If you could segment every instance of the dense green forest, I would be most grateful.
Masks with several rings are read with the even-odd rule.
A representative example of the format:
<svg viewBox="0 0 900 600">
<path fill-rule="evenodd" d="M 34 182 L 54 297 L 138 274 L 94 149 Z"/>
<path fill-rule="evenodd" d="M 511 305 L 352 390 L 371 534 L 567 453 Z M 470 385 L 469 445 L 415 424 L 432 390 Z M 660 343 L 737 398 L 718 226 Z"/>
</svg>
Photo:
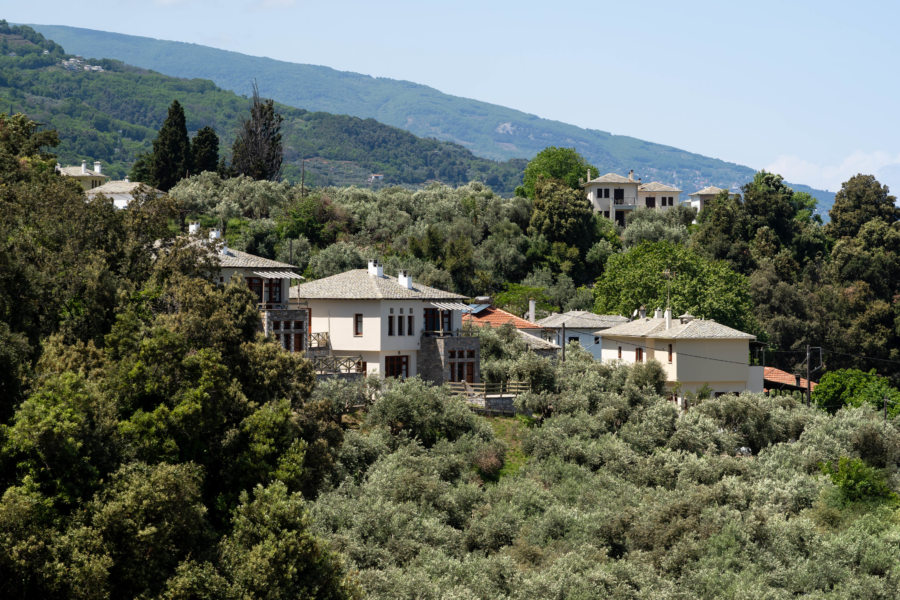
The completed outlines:
<svg viewBox="0 0 900 600">
<path fill-rule="evenodd" d="M 723 194 L 698 215 L 687 209 L 636 212 L 622 229 L 596 214 L 562 169 L 586 164 L 572 149 L 547 148 L 533 164 L 534 182 L 521 197 L 502 197 L 482 183 L 405 188 L 309 187 L 207 172 L 182 179 L 164 195 L 139 195 L 122 211 L 102 196 L 88 200 L 78 184 L 56 173 L 54 147 L 66 138 L 24 115 L 0 114 L 0 596 L 4 598 L 659 598 L 897 598 L 900 588 L 900 211 L 888 189 L 869 175 L 854 175 L 838 192 L 826 226 L 814 214 L 815 200 L 770 173 L 758 172 L 737 197 Z M 632 367 L 597 363 L 575 343 L 567 347 L 566 362 L 537 356 L 508 328 L 480 330 L 482 371 L 487 380 L 513 379 L 528 384 L 516 418 L 481 418 L 451 391 L 418 380 L 317 380 L 308 361 L 260 335 L 253 294 L 238 282 L 221 287 L 208 255 L 179 236 L 188 220 L 224 227 L 229 246 L 294 263 L 310 278 L 330 275 L 381 257 L 388 273 L 406 267 L 418 281 L 466 294 L 492 294 L 496 303 L 521 314 L 532 297 L 543 312 L 575 308 L 621 313 L 665 304 L 758 334 L 753 359 L 795 370 L 807 344 L 823 348 L 812 406 L 793 396 L 693 396 L 686 412 L 665 400 L 662 370 L 654 361 Z M 18 59 L 55 61 L 61 50 L 43 40 L 6 36 Z M 146 147 L 159 135 L 149 119 Z M 249 109 L 236 103 L 235 122 Z"/>
<path fill-rule="evenodd" d="M 247 95 L 255 79 L 265 94 L 284 104 L 309 110 L 352 115 L 404 129 L 416 135 L 460 143 L 476 155 L 497 160 L 533 157 L 546 146 L 574 147 L 603 172 L 627 173 L 631 169 L 646 181 L 658 180 L 678 186 L 687 194 L 712 184 L 727 189 L 737 188 L 753 178 L 753 169 L 660 144 L 597 130 L 589 130 L 496 105 L 446 94 L 420 84 L 339 71 L 323 66 L 290 63 L 197 45 L 65 26 L 32 25 L 39 31 L 62 44 L 67 50 L 89 57 L 108 57 L 177 77 L 210 79 L 223 88 Z M 817 198 L 823 215 L 827 213 L 835 194 L 801 185 L 791 185 L 794 189 L 812 194 Z M 498 192 L 504 192 L 495 182 L 488 182 Z"/>
<path fill-rule="evenodd" d="M 448 390 L 418 380 L 316 381 L 308 362 L 259 334 L 253 296 L 240 282 L 219 288 L 205 254 L 175 236 L 184 201 L 175 196 L 139 196 L 123 211 L 101 197 L 87 201 L 78 185 L 54 172 L 55 157 L 44 152 L 56 139 L 22 115 L 0 117 L 0 351 L 0 593 L 5 598 L 485 598 L 895 598 L 899 590 L 900 421 L 845 393 L 885 383 L 865 374 L 838 373 L 815 408 L 793 398 L 752 395 L 695 398 L 686 413 L 665 399 L 662 369 L 654 362 L 631 367 L 599 364 L 573 343 L 564 362 L 538 357 L 508 328 L 480 331 L 484 372 L 527 382 L 531 390 L 516 401 L 532 418 L 480 418 Z M 530 200 L 498 200 L 485 187 L 434 188 L 421 192 L 344 190 L 345 197 L 370 208 L 366 224 L 404 215 L 395 205 L 418 206 L 453 226 L 528 213 Z M 296 225 L 326 238 L 334 234 L 315 218 L 321 196 L 297 198 Z M 350 241 L 336 241 L 312 256 L 308 267 L 326 272 L 354 250 Z M 271 199 L 290 185 L 236 181 Z M 676 241 L 637 244 L 654 255 Z M 423 256 L 437 239 L 425 228 Z M 833 215 L 836 228 L 853 222 Z M 458 220 L 453 211 L 472 211 Z"/>
<path fill-rule="evenodd" d="M 0 38 L 13 43 L 25 33 L 34 41 L 17 47 L 16 56 L 0 55 L 0 106 L 10 114 L 21 112 L 59 131 L 61 142 L 57 153 L 64 164 L 79 164 L 83 160 L 101 160 L 107 173 L 118 178 L 125 177 L 138 154 L 148 151 L 173 99 L 177 99 L 185 108 L 188 129 L 192 134 L 205 127 L 213 127 L 229 149 L 250 101 L 220 88 L 205 79 L 180 79 L 133 67 L 114 60 L 85 61 L 67 70 L 60 62 L 67 57 L 59 46 L 26 27 L 11 27 L 0 21 Z M 285 177 L 299 182 L 304 158 L 306 181 L 315 185 L 365 183 L 372 172 L 384 175 L 384 183 L 418 185 L 434 180 L 453 185 L 479 179 L 508 195 L 520 181 L 526 160 L 500 162 L 479 158 L 458 144 L 418 138 L 408 132 L 367 119 L 278 106 L 284 120 Z M 103 71 L 84 71 L 84 64 L 102 67 Z"/>
</svg>

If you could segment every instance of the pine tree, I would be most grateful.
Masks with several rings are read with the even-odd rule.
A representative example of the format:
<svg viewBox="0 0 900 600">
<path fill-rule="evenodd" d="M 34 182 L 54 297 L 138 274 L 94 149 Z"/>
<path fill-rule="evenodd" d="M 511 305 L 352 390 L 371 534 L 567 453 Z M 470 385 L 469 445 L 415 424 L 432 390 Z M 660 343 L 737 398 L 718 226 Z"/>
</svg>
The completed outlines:
<svg viewBox="0 0 900 600">
<path fill-rule="evenodd" d="M 257 180 L 276 180 L 280 177 L 283 157 L 282 140 L 280 130 L 283 117 L 274 111 L 274 102 L 270 99 L 264 101 L 260 99 L 257 86 L 254 82 L 250 118 L 243 122 L 233 145 L 232 167 L 237 174 L 247 175 Z"/>
<path fill-rule="evenodd" d="M 168 110 L 168 115 L 153 143 L 153 150 L 150 159 L 150 184 L 166 192 L 191 171 L 191 150 L 188 138 L 184 110 L 178 101 L 174 100 Z"/>
<path fill-rule="evenodd" d="M 216 172 L 218 168 L 219 158 L 219 140 L 217 135 L 212 127 L 206 126 L 199 130 L 197 134 L 192 141 L 191 148 L 193 172 L 200 173 L 205 171 Z"/>
</svg>

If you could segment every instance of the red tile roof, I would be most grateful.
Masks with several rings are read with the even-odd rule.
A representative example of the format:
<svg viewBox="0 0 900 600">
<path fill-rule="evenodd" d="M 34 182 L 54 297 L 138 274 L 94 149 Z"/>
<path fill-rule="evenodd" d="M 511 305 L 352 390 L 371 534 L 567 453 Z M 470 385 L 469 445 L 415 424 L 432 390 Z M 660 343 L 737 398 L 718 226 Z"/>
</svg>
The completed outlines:
<svg viewBox="0 0 900 600">
<path fill-rule="evenodd" d="M 806 389 L 807 385 L 807 380 L 803 378 L 799 378 L 794 375 L 782 370 L 772 367 L 764 367 L 764 381 L 767 388 L 778 386 L 788 386 L 793 388 Z M 814 381 L 810 383 L 810 390 L 815 389 L 818 384 Z"/>
<path fill-rule="evenodd" d="M 504 310 L 494 307 L 487 307 L 476 314 L 464 313 L 462 317 L 464 323 L 468 322 L 480 326 L 486 326 L 499 327 L 510 321 L 518 329 L 541 329 L 540 325 L 521 318 Z"/>
</svg>

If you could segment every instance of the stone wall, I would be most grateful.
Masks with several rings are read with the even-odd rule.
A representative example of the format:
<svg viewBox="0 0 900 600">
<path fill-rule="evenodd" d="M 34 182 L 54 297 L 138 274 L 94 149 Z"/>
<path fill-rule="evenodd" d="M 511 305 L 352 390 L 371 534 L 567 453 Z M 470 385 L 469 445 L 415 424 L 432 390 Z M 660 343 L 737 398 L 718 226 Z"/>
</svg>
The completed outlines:
<svg viewBox="0 0 900 600">
<path fill-rule="evenodd" d="M 461 351 L 474 350 L 474 382 L 480 382 L 480 341 L 478 337 L 428 335 L 421 338 L 421 342 L 418 361 L 418 373 L 421 378 L 439 385 L 450 381 L 450 367 L 449 354 L 450 350 Z"/>
</svg>

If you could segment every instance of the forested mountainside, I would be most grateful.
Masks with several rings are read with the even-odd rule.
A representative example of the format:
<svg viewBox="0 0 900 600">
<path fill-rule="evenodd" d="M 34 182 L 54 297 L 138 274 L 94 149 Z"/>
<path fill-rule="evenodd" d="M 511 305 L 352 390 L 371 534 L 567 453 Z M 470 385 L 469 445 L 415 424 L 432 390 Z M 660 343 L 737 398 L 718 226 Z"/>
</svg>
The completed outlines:
<svg viewBox="0 0 900 600">
<path fill-rule="evenodd" d="M 0 26 L 0 42 L 7 49 L 0 58 L 0 108 L 10 114 L 20 112 L 58 131 L 62 141 L 57 153 L 63 164 L 79 164 L 83 160 L 101 160 L 105 174 L 123 178 L 139 153 L 148 151 L 173 99 L 185 106 L 188 130 L 192 133 L 208 125 L 216 130 L 227 152 L 250 101 L 207 80 L 177 78 L 130 66 L 114 60 L 80 60 L 64 53 L 63 48 L 27 28 L 13 28 Z M 303 110 L 281 105 L 277 108 L 284 117 L 283 130 L 286 179 L 300 181 L 301 163 L 306 158 L 306 182 L 313 185 L 364 185 L 371 173 L 382 174 L 384 184 L 420 185 L 432 180 L 454 185 L 480 179 L 508 196 L 520 182 L 525 160 L 499 162 L 477 157 L 458 144 L 419 138 L 403 130 L 368 119 Z"/>
<path fill-rule="evenodd" d="M 573 147 L 602 172 L 626 173 L 631 169 L 645 181 L 657 180 L 676 185 L 688 193 L 712 185 L 728 189 L 738 188 L 753 178 L 754 170 L 748 167 L 627 136 L 592 130 L 542 118 L 509 108 L 450 95 L 420 84 L 339 71 L 327 67 L 292 63 L 237 53 L 198 45 L 63 26 L 33 25 L 35 29 L 60 43 L 69 51 L 88 57 L 108 57 L 175 76 L 208 78 L 218 85 L 241 94 L 249 94 L 252 82 L 257 81 L 263 94 L 289 106 L 369 118 L 407 130 L 417 135 L 457 142 L 479 156 L 500 160 L 532 157 L 547 146 Z M 812 189 L 805 185 L 791 184 L 795 190 L 809 193 L 817 198 L 820 214 L 827 215 L 835 193 Z"/>
</svg>

